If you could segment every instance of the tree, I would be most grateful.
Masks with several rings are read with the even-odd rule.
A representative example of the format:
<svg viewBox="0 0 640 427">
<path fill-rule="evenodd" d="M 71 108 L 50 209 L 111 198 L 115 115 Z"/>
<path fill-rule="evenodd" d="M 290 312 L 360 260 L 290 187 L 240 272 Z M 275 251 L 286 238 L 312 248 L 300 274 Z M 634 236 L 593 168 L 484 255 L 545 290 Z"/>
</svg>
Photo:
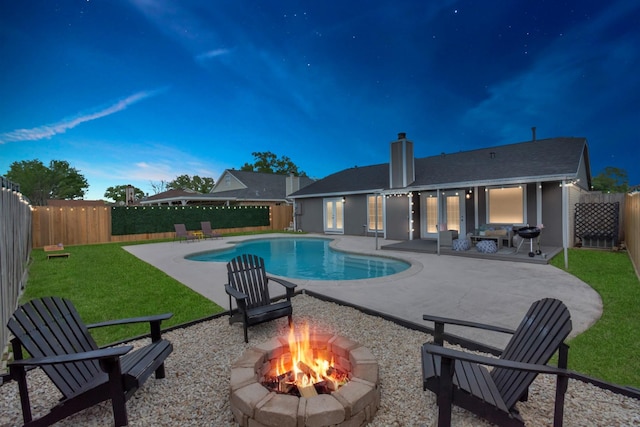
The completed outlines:
<svg viewBox="0 0 640 427">
<path fill-rule="evenodd" d="M 214 179 L 209 177 L 202 178 L 196 175 L 192 177 L 185 174 L 177 177 L 172 181 L 167 184 L 166 189 L 173 189 L 192 190 L 201 193 L 209 193 L 214 185 Z"/>
<path fill-rule="evenodd" d="M 626 170 L 614 167 L 608 166 L 602 172 L 592 179 L 592 189 L 595 191 L 601 191 L 605 193 L 625 193 L 629 191 L 629 185 L 628 176 Z"/>
<path fill-rule="evenodd" d="M 150 181 L 150 185 L 154 194 L 158 194 L 163 192 L 167 190 L 167 186 L 168 184 L 166 181 L 162 180 L 158 182 Z"/>
<path fill-rule="evenodd" d="M 67 161 L 52 160 L 47 168 L 40 160 L 36 159 L 35 160 L 15 162 L 11 164 L 6 176 L 10 180 L 19 184 L 21 192 L 29 199 L 32 204 L 41 206 L 46 204 L 46 200 L 51 199 L 73 199 L 82 198 L 89 186 L 87 181 L 83 175 L 81 175 L 77 169 L 71 167 Z"/>
<path fill-rule="evenodd" d="M 299 170 L 297 165 L 294 164 L 290 158 L 286 156 L 281 156 L 279 159 L 273 152 L 253 152 L 252 154 L 255 160 L 254 164 L 246 163 L 241 168 L 242 171 L 253 171 L 265 173 L 280 174 L 292 174 L 299 176 L 306 176 L 305 172 Z"/>
<path fill-rule="evenodd" d="M 119 186 L 108 187 L 104 193 L 104 197 L 111 200 L 115 202 L 127 202 L 127 191 L 128 185 L 117 185 Z M 142 199 L 145 195 L 143 191 L 136 187 L 132 186 L 133 192 L 133 197 L 134 201 Z"/>
</svg>

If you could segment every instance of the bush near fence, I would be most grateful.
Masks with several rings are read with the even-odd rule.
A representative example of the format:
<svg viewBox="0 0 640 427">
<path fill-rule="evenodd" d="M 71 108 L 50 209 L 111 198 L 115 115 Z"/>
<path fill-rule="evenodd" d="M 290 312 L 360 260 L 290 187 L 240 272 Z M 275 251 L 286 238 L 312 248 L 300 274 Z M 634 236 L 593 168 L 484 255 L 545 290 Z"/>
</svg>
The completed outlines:
<svg viewBox="0 0 640 427">
<path fill-rule="evenodd" d="M 188 230 L 200 230 L 202 221 L 209 221 L 214 229 L 240 228 L 270 226 L 270 213 L 269 206 L 153 206 L 146 207 L 115 207 L 111 209 L 112 227 L 112 235 L 173 232 L 175 223 L 183 223 Z"/>
<path fill-rule="evenodd" d="M 89 244 L 171 238 L 175 235 L 173 223 L 185 223 L 188 230 L 200 230 L 200 221 L 211 221 L 212 227 L 222 233 L 282 230 L 289 226 L 293 214 L 291 205 L 259 206 L 253 211 L 242 206 L 215 209 L 209 206 L 186 206 L 164 207 L 158 211 L 159 207 L 123 207 L 97 206 L 49 207 L 43 206 L 33 207 L 33 247 L 37 248 L 60 243 L 66 245 Z M 153 211 L 165 213 L 168 221 L 154 231 L 140 231 L 144 228 L 134 228 L 132 234 L 115 234 L 112 230 L 112 215 L 116 212 L 130 213 L 132 218 L 138 218 L 140 226 L 144 225 L 145 210 L 148 214 Z M 246 218 L 242 221 L 248 221 L 248 216 L 244 216 L 245 212 L 259 215 L 254 224 L 239 222 L 238 219 Z M 218 219 L 224 220 L 221 224 L 217 223 Z M 170 217 L 174 213 L 179 216 Z M 178 214 L 183 212 L 185 216 Z"/>
</svg>

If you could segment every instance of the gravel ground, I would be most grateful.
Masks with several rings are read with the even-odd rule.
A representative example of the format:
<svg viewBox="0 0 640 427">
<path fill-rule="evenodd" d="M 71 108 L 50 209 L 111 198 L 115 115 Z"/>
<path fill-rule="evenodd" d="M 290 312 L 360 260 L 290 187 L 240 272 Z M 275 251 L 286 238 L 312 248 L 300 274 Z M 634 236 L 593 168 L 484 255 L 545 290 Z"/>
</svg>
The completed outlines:
<svg viewBox="0 0 640 427">
<path fill-rule="evenodd" d="M 174 351 L 166 361 L 167 378 L 156 381 L 152 376 L 127 404 L 130 426 L 236 426 L 228 405 L 230 364 L 249 347 L 277 335 L 284 335 L 288 331 L 286 318 L 249 328 L 250 344 L 244 344 L 241 324 L 229 325 L 227 316 L 164 334 L 174 345 Z M 433 392 L 421 390 L 420 346 L 431 339 L 430 335 L 407 329 L 385 320 L 364 314 L 354 309 L 318 300 L 307 295 L 298 295 L 293 299 L 295 324 L 300 325 L 307 322 L 323 331 L 341 334 L 368 347 L 379 360 L 382 393 L 381 406 L 371 426 L 433 426 L 437 419 L 437 409 Z M 640 401 L 619 395 L 579 381 L 570 380 L 567 396 L 564 421 L 566 426 L 640 426 Z M 517 405 L 528 426 L 552 426 L 555 378 L 542 375 L 532 385 L 528 402 L 522 402 Z M 33 413 L 42 413 L 55 404 L 60 395 L 54 387 L 38 369 L 28 373 Z M 0 387 L 0 426 L 15 426 L 23 424 L 16 383 L 12 382 Z M 60 422 L 59 426 L 107 426 L 113 424 L 110 402 L 104 402 Z M 488 424 L 469 413 L 453 406 L 453 425 L 483 426 Z"/>
</svg>

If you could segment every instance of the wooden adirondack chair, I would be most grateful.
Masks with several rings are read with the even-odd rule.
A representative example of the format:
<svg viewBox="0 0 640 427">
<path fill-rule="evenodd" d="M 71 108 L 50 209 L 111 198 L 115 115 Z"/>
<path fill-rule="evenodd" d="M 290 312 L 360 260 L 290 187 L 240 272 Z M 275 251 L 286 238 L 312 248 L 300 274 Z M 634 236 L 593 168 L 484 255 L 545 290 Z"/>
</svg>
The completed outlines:
<svg viewBox="0 0 640 427">
<path fill-rule="evenodd" d="M 248 342 L 248 326 L 257 324 L 283 317 L 288 316 L 289 325 L 292 325 L 292 308 L 291 301 L 296 285 L 285 280 L 267 276 L 265 270 L 264 259 L 255 255 L 244 254 L 236 257 L 227 264 L 228 276 L 228 282 L 225 286 L 225 290 L 229 297 L 230 324 L 241 320 L 243 324 L 245 342 Z M 272 302 L 269 295 L 268 284 L 270 280 L 284 286 L 286 290 L 286 301 Z M 232 309 L 232 296 L 235 300 L 238 310 L 234 315 Z"/>
<path fill-rule="evenodd" d="M 15 360 L 9 364 L 10 375 L 18 384 L 25 426 L 41 426 L 50 425 L 68 416 L 111 398 L 116 427 L 128 424 L 126 402 L 155 370 L 155 378 L 165 378 L 164 361 L 173 348 L 171 343 L 161 338 L 160 325 L 162 320 L 170 318 L 172 314 L 168 314 L 110 321 L 85 326 L 71 301 L 56 297 L 47 297 L 29 302 L 17 308 L 7 326 L 14 336 L 11 342 Z M 135 351 L 131 345 L 99 349 L 87 329 L 135 322 L 149 322 L 151 331 L 151 343 Z M 33 421 L 29 398 L 26 372 L 29 367 L 41 367 L 64 397 L 49 413 Z M 23 359 L 23 348 L 30 354 L 31 358 Z"/>
<path fill-rule="evenodd" d="M 462 407 L 495 424 L 503 426 L 524 426 L 524 422 L 516 407 L 516 403 L 528 398 L 528 388 L 539 373 L 552 374 L 557 376 L 554 416 L 554 426 L 562 426 L 564 401 L 569 375 L 567 370 L 568 346 L 563 342 L 572 329 L 570 314 L 567 308 L 561 301 L 554 299 L 543 299 L 533 303 L 516 331 L 499 327 L 427 315 L 423 319 L 435 323 L 434 344 L 424 343 L 422 351 L 423 390 L 428 389 L 436 393 L 439 410 L 438 427 L 451 426 L 451 404 Z M 462 352 L 443 347 L 445 324 L 481 328 L 490 331 L 513 334 L 499 359 Z M 545 365 L 559 348 L 558 368 Z M 484 365 L 494 366 L 491 372 Z"/>
</svg>

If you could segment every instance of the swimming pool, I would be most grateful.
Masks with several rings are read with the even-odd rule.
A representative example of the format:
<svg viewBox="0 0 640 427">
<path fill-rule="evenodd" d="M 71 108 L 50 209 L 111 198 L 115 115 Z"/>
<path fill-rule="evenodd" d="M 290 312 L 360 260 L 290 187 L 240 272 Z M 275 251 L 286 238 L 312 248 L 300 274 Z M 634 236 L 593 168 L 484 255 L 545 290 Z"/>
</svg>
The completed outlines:
<svg viewBox="0 0 640 427">
<path fill-rule="evenodd" d="M 258 239 L 242 242 L 228 249 L 214 251 L 187 256 L 187 260 L 213 262 L 227 262 L 238 255 L 246 253 L 254 254 L 264 258 L 267 271 L 272 274 L 292 278 L 320 280 L 350 280 L 383 277 L 401 272 L 409 268 L 410 264 L 406 262 L 384 257 L 359 255 L 338 251 L 329 246 L 331 239 L 309 238 L 295 238 Z"/>
</svg>

